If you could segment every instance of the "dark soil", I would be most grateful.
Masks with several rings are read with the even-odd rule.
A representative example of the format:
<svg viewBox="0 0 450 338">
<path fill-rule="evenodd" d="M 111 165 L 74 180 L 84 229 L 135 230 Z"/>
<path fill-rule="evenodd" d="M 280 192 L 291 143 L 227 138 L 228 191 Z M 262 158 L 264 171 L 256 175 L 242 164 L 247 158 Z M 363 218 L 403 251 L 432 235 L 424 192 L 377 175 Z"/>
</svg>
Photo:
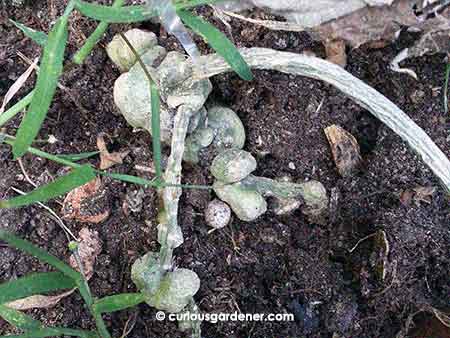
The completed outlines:
<svg viewBox="0 0 450 338">
<path fill-rule="evenodd" d="M 296 181 L 315 179 L 324 183 L 332 198 L 332 212 L 327 224 L 312 224 L 299 212 L 281 218 L 270 211 L 251 224 L 234 219 L 228 228 L 209 234 L 203 215 L 205 205 L 213 196 L 203 191 L 188 191 L 182 196 L 180 221 L 186 241 L 176 252 L 176 265 L 194 270 L 202 281 L 196 300 L 202 312 L 295 313 L 295 322 L 232 322 L 206 323 L 202 325 L 204 337 L 299 337 L 394 338 L 405 326 L 412 314 L 431 306 L 445 312 L 449 307 L 449 274 L 450 213 L 449 202 L 432 173 L 401 139 L 337 90 L 319 81 L 259 70 L 253 82 L 244 82 L 233 74 L 214 77 L 212 101 L 219 101 L 233 108 L 243 120 L 249 138 L 245 148 L 258 158 L 258 174 L 273 178 L 290 175 Z M 131 150 L 124 163 L 113 168 L 115 172 L 146 176 L 145 172 L 136 171 L 135 165 L 148 165 L 151 161 L 151 138 L 144 132 L 133 132 L 114 106 L 112 95 L 113 82 L 120 74 L 108 59 L 103 47 L 115 33 L 127 29 L 125 25 L 114 25 L 85 64 L 66 73 L 61 80 L 70 92 L 59 90 L 40 135 L 41 140 L 53 134 L 59 141 L 54 144 L 42 143 L 40 147 L 47 152 L 58 154 L 96 150 L 96 135 L 103 131 L 110 136 L 110 150 Z M 411 116 L 450 157 L 450 119 L 443 111 L 441 87 L 444 81 L 444 54 L 409 60 L 405 65 L 417 72 L 419 81 L 391 71 L 387 65 L 398 52 L 412 43 L 416 37 L 404 33 L 395 44 L 378 50 L 363 48 L 349 51 L 347 70 L 385 95 Z M 90 286 L 97 297 L 136 290 L 130 279 L 130 267 L 134 260 L 148 251 L 158 251 L 156 236 L 157 195 L 150 189 L 144 190 L 142 208 L 133 208 L 136 212 L 124 212 L 124 202 L 141 188 L 107 179 L 104 183 L 112 213 L 105 223 L 87 226 L 98 231 L 103 242 L 103 250 L 97 261 Z M 40 0 L 22 9 L 2 8 L 0 14 L 0 98 L 27 67 L 17 51 L 34 60 L 41 50 L 10 24 L 7 17 L 48 33 L 51 24 L 63 10 L 64 0 Z M 26 208 L 0 211 L 0 227 L 10 230 L 63 259 L 69 256 L 66 237 L 45 210 L 33 205 Z M 232 20 L 232 35 L 237 46 L 257 46 L 295 52 L 312 51 L 324 57 L 324 48 L 305 33 L 276 32 Z M 134 329 L 127 337 L 185 337 L 174 323 L 155 321 L 156 309 L 141 305 L 136 309 L 103 316 L 114 337 L 120 337 L 127 319 L 136 318 Z M 332 124 L 338 124 L 353 134 L 361 146 L 365 166 L 350 178 L 339 177 L 323 129 Z M 27 311 L 48 325 L 93 328 L 94 324 L 77 293 L 50 309 Z M 0 248 L 0 280 L 5 281 L 50 268 L 2 244 Z M 7 146 L 0 146 L 0 199 L 15 196 L 10 187 L 32 190 Z M 40 185 L 66 172 L 52 162 L 27 155 L 23 161 L 29 176 Z M 440 325 L 429 313 L 421 312 L 417 317 L 414 337 L 450 338 L 450 330 Z M 95 23 L 77 14 L 72 19 L 68 56 L 72 55 L 95 27 Z M 384 229 L 390 246 L 385 281 L 380 281 L 374 266 L 378 250 L 372 234 Z M 189 183 L 212 184 L 212 179 L 206 167 L 186 167 L 184 180 Z M 179 50 L 178 44 L 155 24 L 142 24 L 159 35 L 159 42 L 170 50 Z M 437 187 L 433 196 L 421 199 L 412 191 L 415 187 Z M 17 117 L 6 126 L 6 131 L 13 135 L 21 120 Z M 0 319 L 0 334 L 17 333 Z M 67 226 L 77 233 L 85 224 L 67 221 Z M 22 96 L 33 87 L 30 79 L 17 96 Z M 47 204 L 59 213 L 60 199 Z M 367 236 L 353 251 L 348 251 Z M 212 19 L 222 29 L 224 24 Z M 205 52 L 208 48 L 199 40 Z"/>
</svg>

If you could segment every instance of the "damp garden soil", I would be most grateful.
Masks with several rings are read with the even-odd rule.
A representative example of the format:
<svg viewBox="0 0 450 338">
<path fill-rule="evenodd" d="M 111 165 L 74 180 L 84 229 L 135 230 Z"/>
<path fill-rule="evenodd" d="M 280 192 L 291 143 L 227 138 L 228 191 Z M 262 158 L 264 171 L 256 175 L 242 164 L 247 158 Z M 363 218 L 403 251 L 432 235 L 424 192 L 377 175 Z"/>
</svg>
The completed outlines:
<svg viewBox="0 0 450 338">
<path fill-rule="evenodd" d="M 317 179 L 325 185 L 332 198 L 330 219 L 324 224 L 312 224 L 299 212 L 286 216 L 277 216 L 271 211 L 250 224 L 234 218 L 228 228 L 208 234 L 203 214 L 207 203 L 212 197 L 210 192 L 189 190 L 183 194 L 179 219 L 186 241 L 176 252 L 175 265 L 195 270 L 201 280 L 201 289 L 195 297 L 202 312 L 294 313 L 295 322 L 235 322 L 203 323 L 203 337 L 269 338 L 332 337 L 336 331 L 346 338 L 394 338 L 412 314 L 427 306 L 447 311 L 450 292 L 449 273 L 450 213 L 449 202 L 429 169 L 400 139 L 367 112 L 332 87 L 319 81 L 267 71 L 255 71 L 255 80 L 246 83 L 232 73 L 212 78 L 214 89 L 210 99 L 231 106 L 243 120 L 248 136 L 245 149 L 258 157 L 257 173 L 267 177 L 289 176 L 296 180 Z M 146 132 L 134 132 L 119 114 L 113 103 L 112 86 L 119 73 L 106 56 L 104 45 L 115 33 L 127 29 L 127 25 L 112 25 L 104 40 L 83 65 L 68 72 L 60 80 L 70 91 L 59 90 L 40 135 L 44 139 L 53 134 L 59 142 L 39 144 L 46 151 L 52 153 L 75 153 L 95 150 L 96 136 L 102 132 L 109 134 L 109 150 L 128 149 L 130 153 L 122 165 L 114 166 L 113 171 L 149 177 L 148 173 L 135 170 L 135 165 L 148 166 L 151 162 L 151 139 Z M 372 50 L 364 47 L 348 52 L 348 71 L 383 93 L 417 122 L 450 157 L 450 118 L 443 112 L 441 87 L 444 81 L 444 54 L 409 60 L 406 64 L 417 72 L 420 81 L 391 71 L 387 65 L 398 52 L 412 43 L 417 36 L 403 34 L 396 43 L 382 49 Z M 102 296 L 136 290 L 130 278 L 130 265 L 145 252 L 158 249 L 155 220 L 157 204 L 155 191 L 147 188 L 139 195 L 139 187 L 105 179 L 104 187 L 112 213 L 106 222 L 88 227 L 99 232 L 103 245 L 90 284 L 95 295 Z M 16 53 L 22 53 L 33 60 L 41 50 L 8 22 L 8 17 L 40 30 L 48 31 L 51 24 L 62 12 L 65 0 L 39 1 L 22 9 L 2 8 L 0 12 L 0 98 L 27 67 Z M 58 226 L 42 208 L 32 206 L 13 210 L 0 210 L 0 227 L 14 232 L 61 258 L 68 258 L 67 241 Z M 304 33 L 276 32 L 235 20 L 231 23 L 233 40 L 240 47 L 259 46 L 294 52 L 311 51 L 323 57 L 324 47 Z M 120 337 L 127 320 L 136 323 L 128 337 L 186 337 L 173 322 L 155 320 L 156 309 L 141 305 L 134 309 L 104 316 L 114 337 Z M 338 124 L 353 134 L 361 146 L 364 165 L 358 173 L 345 179 L 338 175 L 323 129 L 332 124 Z M 46 324 L 90 329 L 94 324 L 78 294 L 72 294 L 53 308 L 27 311 Z M 0 282 L 19 277 L 31 272 L 50 269 L 32 258 L 0 243 Z M 27 191 L 31 190 L 8 147 L 0 146 L 0 198 L 13 196 L 12 186 Z M 374 241 L 370 236 L 349 253 L 359 240 L 379 230 L 385 230 L 390 247 L 386 280 L 380 283 L 373 266 L 377 251 Z M 23 164 L 33 180 L 41 185 L 62 174 L 65 169 L 45 160 L 26 155 Z M 414 317 L 416 328 L 409 331 L 410 337 L 449 338 L 450 332 L 429 314 L 424 312 Z M 72 19 L 68 55 L 74 53 L 95 26 L 94 22 L 75 14 Z M 206 166 L 184 166 L 184 182 L 211 185 L 213 181 Z M 180 46 L 156 24 L 145 23 L 136 26 L 156 32 L 160 44 L 170 50 L 180 50 Z M 419 198 L 412 193 L 414 188 L 436 186 L 436 191 L 431 198 Z M 17 333 L 0 319 L 0 334 Z M 5 127 L 13 135 L 21 119 L 16 118 Z M 72 231 L 79 231 L 85 224 L 67 221 Z M 60 199 L 47 204 L 58 212 L 62 208 Z M 18 96 L 30 91 L 33 81 L 29 80 Z M 210 52 L 202 41 L 197 40 L 204 52 Z M 220 27 L 225 27 L 214 18 L 209 18 Z M 131 202 L 133 211 L 124 212 Z M 205 8 L 202 13 L 211 16 Z"/>
</svg>

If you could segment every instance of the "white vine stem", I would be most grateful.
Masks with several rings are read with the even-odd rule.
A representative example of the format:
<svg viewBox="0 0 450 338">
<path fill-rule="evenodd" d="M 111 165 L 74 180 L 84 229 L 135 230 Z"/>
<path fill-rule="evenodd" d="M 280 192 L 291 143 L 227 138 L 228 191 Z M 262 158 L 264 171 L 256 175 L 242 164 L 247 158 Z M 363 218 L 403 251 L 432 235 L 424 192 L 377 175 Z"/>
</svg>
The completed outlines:
<svg viewBox="0 0 450 338">
<path fill-rule="evenodd" d="M 327 61 L 314 57 L 262 48 L 239 49 L 242 55 L 251 68 L 257 69 L 274 70 L 286 73 L 308 77 L 324 81 L 336 87 L 383 122 L 409 144 L 412 149 L 418 153 L 442 183 L 446 191 L 450 195 L 450 161 L 442 151 L 431 139 L 409 116 L 383 95 L 340 67 Z M 181 166 L 185 140 L 189 120 L 193 112 L 186 106 L 181 106 L 178 110 L 175 120 L 172 141 L 172 149 L 165 175 L 165 182 L 171 184 L 180 184 L 182 166 Z M 193 67 L 195 77 L 199 79 L 209 77 L 233 70 L 218 54 L 211 54 L 200 58 Z M 178 213 L 178 204 L 182 189 L 178 187 L 166 187 L 163 193 L 164 207 L 167 214 L 167 238 L 178 229 L 177 217 Z M 171 265 L 173 247 L 166 244 L 162 249 L 162 262 L 166 267 Z"/>
<path fill-rule="evenodd" d="M 327 61 L 315 57 L 263 48 L 245 48 L 238 50 L 252 69 L 276 70 L 285 73 L 304 76 L 324 81 L 334 86 L 370 112 L 384 123 L 404 140 L 423 160 L 440 180 L 447 193 L 450 194 L 450 161 L 444 153 L 418 125 L 404 112 L 388 99 L 376 90 L 355 77 L 340 67 Z M 202 56 L 194 68 L 196 72 L 195 76 L 199 78 L 211 77 L 232 70 L 222 57 L 216 54 Z"/>
<path fill-rule="evenodd" d="M 176 185 L 181 184 L 182 161 L 187 133 L 190 119 L 195 112 L 188 105 L 183 105 L 178 108 L 174 121 L 174 125 L 172 134 L 171 151 L 164 176 L 164 182 Z M 160 262 L 164 270 L 168 270 L 172 264 L 172 257 L 175 241 L 171 240 L 171 237 L 176 237 L 177 233 L 181 233 L 177 220 L 178 216 L 178 207 L 179 201 L 182 191 L 181 187 L 175 186 L 170 187 L 165 187 L 162 193 L 162 197 L 164 205 L 164 210 L 167 224 L 164 230 L 163 238 L 160 251 Z"/>
</svg>

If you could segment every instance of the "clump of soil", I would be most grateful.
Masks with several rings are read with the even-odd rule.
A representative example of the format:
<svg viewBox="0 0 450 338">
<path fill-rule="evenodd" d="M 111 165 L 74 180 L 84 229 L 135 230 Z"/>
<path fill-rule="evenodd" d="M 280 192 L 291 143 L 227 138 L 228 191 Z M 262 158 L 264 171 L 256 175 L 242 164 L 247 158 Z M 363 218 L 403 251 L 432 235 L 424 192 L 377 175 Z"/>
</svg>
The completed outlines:
<svg viewBox="0 0 450 338">
<path fill-rule="evenodd" d="M 203 323 L 204 337 L 332 337 L 334 332 L 342 337 L 391 338 L 404 329 L 410 315 L 429 305 L 444 311 L 448 307 L 450 259 L 448 255 L 450 210 L 447 198 L 430 171 L 402 141 L 367 112 L 335 89 L 318 81 L 267 71 L 256 71 L 253 82 L 243 82 L 234 73 L 213 77 L 214 90 L 211 100 L 226 104 L 236 111 L 246 127 L 248 137 L 245 149 L 258 157 L 258 175 L 274 178 L 289 175 L 295 180 L 317 179 L 330 191 L 332 212 L 326 225 L 312 224 L 299 212 L 284 217 L 269 212 L 250 224 L 233 219 L 229 227 L 209 234 L 203 215 L 207 201 L 213 197 L 209 191 L 185 191 L 181 203 L 180 221 L 186 241 L 176 252 L 176 265 L 194 270 L 202 280 L 201 289 L 195 297 L 202 312 L 294 313 L 295 322 L 235 322 Z M 52 144 L 42 143 L 42 150 L 57 154 L 95 150 L 97 134 L 103 132 L 110 136 L 109 150 L 131 150 L 122 164 L 109 170 L 150 178 L 150 173 L 135 168 L 151 164 L 150 138 L 145 132 L 134 132 L 119 115 L 113 103 L 112 86 L 119 73 L 108 59 L 102 43 L 83 65 L 68 72 L 60 80 L 71 92 L 59 90 L 40 135 L 41 140 L 53 134 L 59 142 Z M 136 258 L 150 250 L 157 250 L 155 217 L 158 206 L 155 192 L 115 181 L 105 180 L 112 215 L 103 223 L 89 225 L 103 240 L 103 251 L 98 258 L 90 284 L 97 297 L 136 290 L 130 278 L 130 267 Z M 400 50 L 412 43 L 414 36 L 405 34 L 393 45 L 380 50 L 361 49 L 349 51 L 347 70 L 383 93 L 411 116 L 450 157 L 449 116 L 444 114 L 440 89 L 444 80 L 444 55 L 428 56 L 406 62 L 419 76 L 419 81 L 391 71 L 387 65 Z M 47 31 L 56 17 L 61 14 L 65 1 L 54 0 L 46 2 L 38 1 L 23 9 L 2 8 L 0 17 L 0 93 L 1 97 L 28 66 L 16 55 L 19 51 L 33 60 L 41 50 L 8 22 L 8 17 L 40 30 Z M 36 205 L 26 208 L 0 211 L 1 227 L 12 231 L 61 258 L 68 259 L 67 240 L 53 219 Z M 232 36 L 239 47 L 255 46 L 295 52 L 313 51 L 320 56 L 324 55 L 323 46 L 310 38 L 307 33 L 275 32 L 232 19 Z M 119 337 L 128 319 L 135 318 L 134 330 L 127 337 L 184 337 L 174 323 L 155 321 L 155 309 L 142 305 L 134 309 L 104 316 L 114 337 Z M 341 179 L 333 162 L 331 152 L 323 130 L 332 124 L 339 125 L 354 135 L 361 147 L 364 165 L 356 175 Z M 28 311 L 47 325 L 93 328 L 94 324 L 76 293 L 49 310 Z M 35 259 L 3 245 L 0 249 L 0 280 L 5 281 L 36 271 L 50 270 Z M 11 186 L 32 190 L 7 146 L 0 146 L 0 198 L 13 197 Z M 38 184 L 44 184 L 65 171 L 53 163 L 27 155 L 23 162 L 29 176 Z M 72 55 L 96 24 L 77 14 L 72 19 L 68 55 Z M 377 249 L 372 234 L 383 229 L 390 247 L 386 263 L 386 279 L 381 281 L 374 266 Z M 195 184 L 211 184 L 213 180 L 205 165 L 185 168 L 184 181 Z M 160 43 L 170 50 L 180 50 L 180 46 L 157 25 L 145 23 L 139 26 L 156 32 Z M 424 200 L 416 197 L 414 188 L 436 186 L 435 194 Z M 21 120 L 17 117 L 6 126 L 6 131 L 13 135 Z M 114 33 L 128 28 L 114 24 L 103 41 L 109 41 Z M 17 332 L 0 319 L 0 334 Z M 75 233 L 85 225 L 73 221 L 65 221 Z M 449 329 L 441 328 L 433 337 L 450 337 Z M 60 199 L 47 204 L 59 213 Z M 19 96 L 29 91 L 33 85 L 30 80 Z M 429 318 L 420 319 L 426 333 Z M 202 41 L 197 40 L 204 52 L 210 51 Z M 219 28 L 225 28 L 221 22 L 212 18 Z"/>
</svg>

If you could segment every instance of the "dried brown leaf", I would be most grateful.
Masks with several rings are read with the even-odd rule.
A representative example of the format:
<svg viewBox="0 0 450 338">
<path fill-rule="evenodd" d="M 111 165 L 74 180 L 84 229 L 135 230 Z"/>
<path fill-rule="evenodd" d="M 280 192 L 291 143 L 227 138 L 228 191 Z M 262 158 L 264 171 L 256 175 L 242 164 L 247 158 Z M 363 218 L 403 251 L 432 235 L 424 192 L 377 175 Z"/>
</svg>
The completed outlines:
<svg viewBox="0 0 450 338">
<path fill-rule="evenodd" d="M 450 52 L 450 7 L 445 10 L 445 11 L 434 18 L 426 20 L 414 28 L 422 30 L 422 36 L 412 47 L 408 49 L 408 57 L 419 57 L 425 54 L 430 54 Z"/>
<path fill-rule="evenodd" d="M 52 296 L 39 295 L 35 295 L 14 301 L 6 304 L 7 307 L 18 310 L 25 310 L 37 308 L 50 308 L 55 306 L 62 299 L 72 294 L 76 289 L 71 290 L 66 292 L 58 295 Z"/>
<path fill-rule="evenodd" d="M 414 196 L 414 192 L 410 190 L 405 190 L 401 192 L 399 198 L 401 203 L 405 206 L 409 206 L 411 203 Z"/>
<path fill-rule="evenodd" d="M 92 277 L 96 258 L 100 253 L 102 249 L 101 244 L 97 231 L 92 231 L 87 228 L 82 228 L 79 233 L 78 253 L 86 279 L 88 280 Z M 14 301 L 6 304 L 9 307 L 18 310 L 24 310 L 36 308 L 50 308 L 56 305 L 62 299 L 72 294 L 77 289 L 73 289 L 58 295 L 51 296 L 41 295 L 35 295 Z M 69 262 L 72 267 L 79 270 L 78 264 L 73 254 L 69 257 Z"/>
<path fill-rule="evenodd" d="M 418 202 L 424 202 L 429 204 L 431 203 L 433 194 L 436 192 L 436 187 L 431 186 L 429 187 L 417 187 L 413 189 L 415 193 L 414 200 Z"/>
<path fill-rule="evenodd" d="M 5 110 L 6 106 L 20 89 L 25 83 L 32 73 L 39 59 L 37 57 L 35 60 L 29 67 L 14 83 L 7 92 L 4 97 L 3 102 L 0 108 L 0 114 L 2 114 Z"/>
<path fill-rule="evenodd" d="M 397 0 L 391 6 L 373 7 L 366 7 L 345 16 L 319 26 L 314 29 L 315 36 L 320 40 L 325 41 L 342 39 L 352 46 L 356 48 L 368 42 L 388 43 L 395 40 L 397 31 L 403 26 L 413 26 L 418 25 L 419 21 L 414 12 L 413 7 L 416 1 L 412 0 Z"/>
<path fill-rule="evenodd" d="M 96 259 L 102 250 L 101 241 L 98 235 L 97 231 L 93 231 L 87 228 L 82 228 L 79 233 L 78 254 L 80 258 L 83 268 L 83 272 L 87 280 L 91 278 L 93 274 Z M 73 253 L 70 257 L 69 262 L 72 267 L 79 270 L 78 263 Z"/>
<path fill-rule="evenodd" d="M 354 136 L 339 126 L 335 125 L 331 125 L 325 129 L 325 133 L 330 144 L 334 160 L 341 176 L 346 177 L 351 175 L 360 166 L 362 159 L 360 153 L 360 147 Z"/>
<path fill-rule="evenodd" d="M 327 56 L 327 60 L 336 64 L 344 68 L 346 68 L 345 67 L 347 63 L 347 56 L 345 46 L 345 42 L 342 40 L 335 40 L 333 41 L 327 41 L 324 43 L 326 51 Z"/>
<path fill-rule="evenodd" d="M 97 178 L 86 184 L 71 191 L 66 197 L 63 203 L 62 213 L 64 218 L 70 219 L 74 219 L 81 222 L 100 223 L 106 220 L 110 214 L 110 210 L 108 200 L 106 195 L 106 191 L 103 187 L 102 182 L 100 178 Z"/>
<path fill-rule="evenodd" d="M 100 169 L 103 170 L 107 169 L 117 164 L 121 164 L 123 163 L 123 159 L 129 154 L 129 151 L 119 152 L 115 152 L 111 153 L 107 150 L 106 143 L 104 139 L 104 133 L 102 133 L 98 135 L 97 140 L 97 146 L 100 152 L 100 158 L 101 162 L 100 165 Z"/>
</svg>

